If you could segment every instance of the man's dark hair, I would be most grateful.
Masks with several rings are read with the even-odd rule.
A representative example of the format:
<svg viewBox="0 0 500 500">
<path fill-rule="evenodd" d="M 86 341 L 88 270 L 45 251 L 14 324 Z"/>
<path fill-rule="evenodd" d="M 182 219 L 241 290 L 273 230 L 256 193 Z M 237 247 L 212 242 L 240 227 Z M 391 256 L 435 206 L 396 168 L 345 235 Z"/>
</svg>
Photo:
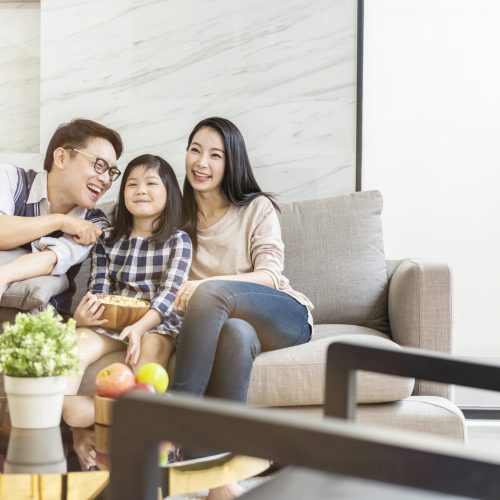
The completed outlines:
<svg viewBox="0 0 500 500">
<path fill-rule="evenodd" d="M 110 142 L 115 151 L 117 159 L 121 156 L 123 149 L 123 144 L 120 135 L 115 131 L 91 120 L 77 118 L 68 123 L 64 123 L 59 126 L 53 135 L 47 148 L 44 163 L 44 169 L 50 173 L 53 162 L 53 153 L 59 147 L 83 148 L 91 138 L 101 138 Z M 70 155 L 77 154 L 71 150 Z"/>
</svg>

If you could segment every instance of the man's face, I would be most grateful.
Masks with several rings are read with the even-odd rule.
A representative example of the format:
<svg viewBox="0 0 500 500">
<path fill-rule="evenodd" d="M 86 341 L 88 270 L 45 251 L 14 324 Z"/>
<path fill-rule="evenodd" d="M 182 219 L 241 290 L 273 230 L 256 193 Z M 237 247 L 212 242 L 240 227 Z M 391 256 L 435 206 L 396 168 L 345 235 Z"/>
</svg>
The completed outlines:
<svg viewBox="0 0 500 500">
<path fill-rule="evenodd" d="M 64 159 L 64 168 L 62 173 L 65 179 L 64 185 L 67 190 L 65 194 L 71 204 L 77 205 L 87 209 L 94 208 L 98 201 L 111 186 L 111 181 L 109 170 L 101 174 L 95 171 L 94 165 L 97 159 L 104 160 L 110 168 L 116 167 L 117 160 L 115 151 L 111 143 L 104 139 L 100 138 L 90 138 L 85 145 L 77 148 L 79 152 L 71 151 L 67 150 Z"/>
</svg>

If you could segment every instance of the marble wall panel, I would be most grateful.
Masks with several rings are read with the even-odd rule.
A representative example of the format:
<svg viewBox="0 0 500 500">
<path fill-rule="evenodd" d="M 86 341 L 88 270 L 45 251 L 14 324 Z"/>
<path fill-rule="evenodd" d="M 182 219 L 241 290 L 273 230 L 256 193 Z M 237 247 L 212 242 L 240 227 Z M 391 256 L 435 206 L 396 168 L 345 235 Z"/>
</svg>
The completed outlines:
<svg viewBox="0 0 500 500">
<path fill-rule="evenodd" d="M 40 39 L 40 3 L 8 2 L 0 2 L 0 117 L 0 150 L 17 154 L 26 154 L 37 153 L 39 149 L 39 111 L 40 107 L 39 90 L 40 86 L 39 75 Z"/>
<path fill-rule="evenodd" d="M 150 152 L 162 155 L 174 166 L 179 178 L 183 177 L 184 153 L 189 132 L 198 120 L 211 115 L 226 116 L 239 126 L 245 136 L 251 160 L 262 188 L 279 194 L 282 201 L 314 198 L 355 191 L 356 0 L 290 0 L 281 5 L 264 0 L 120 0 L 67 2 L 63 0 L 42 0 L 41 7 L 40 131 L 42 152 L 58 123 L 80 116 L 97 120 L 120 131 L 126 143 L 121 165 L 141 153 Z M 117 187 L 106 194 L 106 199 L 116 197 Z"/>
</svg>

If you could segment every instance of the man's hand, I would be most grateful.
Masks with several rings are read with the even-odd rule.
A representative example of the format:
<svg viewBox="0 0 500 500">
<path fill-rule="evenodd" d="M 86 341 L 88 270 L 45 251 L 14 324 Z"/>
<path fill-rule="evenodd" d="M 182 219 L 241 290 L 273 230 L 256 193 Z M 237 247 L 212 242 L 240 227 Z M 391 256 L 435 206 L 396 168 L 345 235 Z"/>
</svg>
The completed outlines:
<svg viewBox="0 0 500 500">
<path fill-rule="evenodd" d="M 76 242 L 82 245 L 93 245 L 102 232 L 100 228 L 93 224 L 92 222 L 74 217 L 63 215 L 62 217 L 61 230 L 62 232 L 72 236 Z"/>
<path fill-rule="evenodd" d="M 125 362 L 132 365 L 136 365 L 139 359 L 141 351 L 141 340 L 144 335 L 147 332 L 136 323 L 131 325 L 124 328 L 119 337 L 119 339 L 123 340 L 128 337 L 128 347 Z"/>
<path fill-rule="evenodd" d="M 99 319 L 104 311 L 104 305 L 100 305 L 95 296 L 88 291 L 83 297 L 76 309 L 73 316 L 78 327 L 87 326 L 98 326 L 105 325 L 108 320 L 106 319 Z"/>
</svg>

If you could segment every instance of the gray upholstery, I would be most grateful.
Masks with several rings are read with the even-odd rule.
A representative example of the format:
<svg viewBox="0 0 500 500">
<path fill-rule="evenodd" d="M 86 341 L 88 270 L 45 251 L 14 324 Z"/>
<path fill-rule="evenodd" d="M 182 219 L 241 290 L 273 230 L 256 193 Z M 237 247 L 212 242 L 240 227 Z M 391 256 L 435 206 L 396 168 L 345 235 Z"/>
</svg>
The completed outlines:
<svg viewBox="0 0 500 500">
<path fill-rule="evenodd" d="M 256 359 L 249 388 L 248 403 L 257 406 L 292 407 L 306 411 L 319 411 L 323 402 L 324 379 L 327 346 L 340 338 L 356 338 L 364 342 L 380 342 L 394 346 L 414 346 L 450 352 L 452 335 L 452 285 L 450 269 L 445 263 L 417 260 L 386 261 L 384 256 L 381 220 L 382 199 L 378 192 L 367 192 L 334 198 L 282 205 L 281 222 L 286 255 L 286 273 L 293 287 L 309 296 L 315 305 L 313 313 L 316 323 L 312 340 L 309 344 L 261 354 Z M 450 396 L 449 386 L 371 374 L 361 373 L 358 377 L 358 403 L 359 421 L 433 432 L 463 440 L 465 435 L 463 418 L 457 408 L 445 398 Z M 104 357 L 86 370 L 80 393 L 90 394 L 94 392 L 94 379 L 99 369 L 115 361 L 124 361 L 124 353 L 118 352 Z M 78 287 L 74 307 L 86 289 L 89 268 L 87 259 L 77 278 Z M 0 308 L 0 321 L 12 316 L 13 309 Z M 168 371 L 172 375 L 176 356 L 169 363 Z"/>
<path fill-rule="evenodd" d="M 381 215 L 382 207 L 382 197 L 378 191 L 368 191 L 333 198 L 294 203 L 283 206 L 281 213 L 282 235 L 285 245 L 285 273 L 294 287 L 309 297 L 315 306 L 313 316 L 316 323 L 354 324 L 388 332 L 387 301 L 387 271 L 383 243 Z"/>
<path fill-rule="evenodd" d="M 68 288 L 69 284 L 66 275 L 58 276 L 43 276 L 29 279 L 13 283 L 4 291 L 0 300 L 0 305 L 9 308 L 16 308 L 20 310 L 27 311 L 42 307 L 49 301 L 51 297 L 60 294 Z M 9 250 L 4 250 L 0 251 L 0 265 L 8 263 L 24 255 L 29 251 L 20 248 Z"/>
</svg>

